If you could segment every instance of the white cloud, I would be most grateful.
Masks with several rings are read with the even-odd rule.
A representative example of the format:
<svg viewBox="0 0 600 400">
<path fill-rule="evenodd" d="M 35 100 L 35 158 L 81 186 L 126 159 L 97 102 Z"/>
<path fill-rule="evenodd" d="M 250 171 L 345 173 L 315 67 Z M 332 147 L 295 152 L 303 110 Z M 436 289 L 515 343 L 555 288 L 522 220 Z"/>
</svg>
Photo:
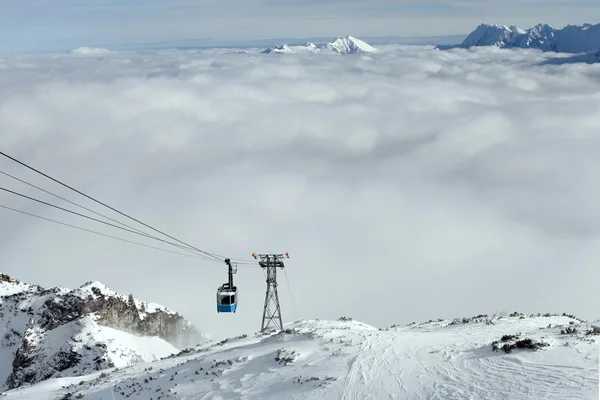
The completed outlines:
<svg viewBox="0 0 600 400">
<path fill-rule="evenodd" d="M 374 56 L 226 54 L 207 52 L 110 53 L 99 56 L 35 55 L 0 58 L 0 129 L 4 151 L 149 224 L 205 250 L 248 259 L 252 252 L 291 252 L 287 270 L 298 314 L 293 315 L 284 274 L 279 286 L 284 318 L 336 318 L 344 314 L 380 326 L 433 318 L 488 313 L 503 309 L 530 312 L 570 312 L 589 319 L 598 317 L 591 295 L 598 277 L 600 221 L 597 159 L 600 152 L 597 65 L 539 65 L 550 55 L 527 50 L 478 49 L 442 52 L 428 48 L 391 46 Z M 226 280 L 225 266 L 144 249 L 1 210 L 0 259 L 4 271 L 36 284 L 72 286 L 99 279 L 114 289 L 176 308 L 212 334 L 235 334 L 259 330 L 265 284 L 259 268 L 240 267 L 236 280 L 240 288 L 240 309 L 234 317 L 215 313 L 215 288 Z M 0 192 L 0 203 L 128 238 L 128 234 L 104 228 Z M 1 158 L 0 169 L 90 206 L 94 204 Z M 0 185 L 51 201 L 55 200 L 0 175 Z"/>
</svg>

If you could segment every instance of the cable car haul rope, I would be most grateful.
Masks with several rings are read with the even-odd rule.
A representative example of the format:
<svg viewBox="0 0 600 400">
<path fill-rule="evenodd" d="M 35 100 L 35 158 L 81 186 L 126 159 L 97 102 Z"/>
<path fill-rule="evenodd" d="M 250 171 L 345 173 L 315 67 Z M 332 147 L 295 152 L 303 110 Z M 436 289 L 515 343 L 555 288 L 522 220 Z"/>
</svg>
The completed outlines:
<svg viewBox="0 0 600 400">
<path fill-rule="evenodd" d="M 267 282 L 268 288 L 265 300 L 265 312 L 263 312 L 263 331 L 265 328 L 266 313 L 270 306 L 268 306 L 269 298 L 270 273 L 274 274 L 274 265 L 283 268 L 283 263 L 276 258 L 284 255 L 261 255 L 261 261 L 246 260 L 238 258 L 228 257 L 202 250 L 165 233 L 82 192 L 1 151 L 0 155 L 53 181 L 101 205 L 150 229 L 165 236 L 171 240 L 164 239 L 131 226 L 41 188 L 6 172 L 0 171 L 2 175 L 25 184 L 106 219 L 112 222 L 105 221 L 17 192 L 1 186 L 0 191 L 41 204 L 124 231 L 168 244 L 186 252 L 174 251 L 141 243 L 91 230 L 0 204 L 0 208 L 84 231 L 125 242 L 154 249 L 184 256 L 204 259 L 210 261 L 226 264 L 228 269 L 228 281 L 217 288 L 217 312 L 236 313 L 239 293 L 233 281 L 233 275 L 236 274 L 238 265 L 245 266 L 256 266 L 257 264 L 267 270 Z M 281 317 L 275 281 L 274 292 L 276 300 L 276 307 L 279 313 L 279 321 L 281 326 Z M 258 260 L 258 256 L 253 254 L 254 259 Z M 285 257 L 289 258 L 289 253 L 285 253 Z M 237 261 L 232 264 L 231 260 Z M 289 288 L 289 282 L 286 278 L 287 283 Z"/>
</svg>

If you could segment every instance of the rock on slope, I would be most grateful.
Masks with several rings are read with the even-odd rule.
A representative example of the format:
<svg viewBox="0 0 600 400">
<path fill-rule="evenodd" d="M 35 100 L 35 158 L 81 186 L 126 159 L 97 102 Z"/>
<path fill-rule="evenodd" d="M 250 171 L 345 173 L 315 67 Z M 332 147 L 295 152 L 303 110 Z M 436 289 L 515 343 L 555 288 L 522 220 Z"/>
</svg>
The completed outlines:
<svg viewBox="0 0 600 400">
<path fill-rule="evenodd" d="M 580 25 L 569 25 L 561 29 L 555 29 L 546 24 L 539 24 L 526 30 L 513 26 L 480 24 L 460 45 L 446 46 L 437 46 L 441 49 L 459 48 L 469 48 L 475 46 L 496 46 L 502 48 L 532 48 L 547 51 L 570 53 L 579 53 L 600 50 L 600 24 L 594 25 L 588 24 Z"/>
<path fill-rule="evenodd" d="M 365 42 L 352 36 L 345 36 L 347 37 L 339 38 L 329 43 L 315 45 L 314 43 L 309 42 L 304 45 L 300 46 L 279 45 L 263 50 L 262 53 L 276 53 L 285 54 L 308 53 L 317 53 L 325 51 L 342 54 L 352 54 L 373 53 L 377 51 L 376 49 Z"/>
<path fill-rule="evenodd" d="M 516 313 L 503 317 L 480 316 L 379 329 L 344 318 L 337 321 L 300 321 L 287 325 L 283 332 L 240 337 L 201 345 L 160 361 L 68 380 L 49 380 L 34 386 L 5 393 L 8 399 L 75 398 L 81 396 L 89 400 L 182 398 L 191 399 L 286 399 L 290 398 L 339 399 L 462 399 L 561 398 L 597 398 L 598 354 L 598 337 L 591 330 L 591 325 L 572 316 L 562 315 L 526 315 Z"/>
<path fill-rule="evenodd" d="M 34 383 L 53 377 L 82 375 L 98 370 L 158 359 L 174 353 L 179 349 L 202 342 L 202 337 L 191 324 L 178 314 L 158 305 L 139 301 L 130 296 L 119 295 L 98 282 L 89 282 L 77 289 L 54 288 L 48 289 L 20 282 L 0 273 L 0 323 L 4 328 L 4 335 L 0 341 L 0 388 L 15 388 L 27 383 Z"/>
</svg>

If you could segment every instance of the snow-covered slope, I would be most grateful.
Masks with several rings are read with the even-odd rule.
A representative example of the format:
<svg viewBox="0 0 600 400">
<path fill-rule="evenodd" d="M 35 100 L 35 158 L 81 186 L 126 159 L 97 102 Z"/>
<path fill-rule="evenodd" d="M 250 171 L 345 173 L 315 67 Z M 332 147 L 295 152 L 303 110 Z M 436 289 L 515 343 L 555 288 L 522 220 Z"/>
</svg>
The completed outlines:
<svg viewBox="0 0 600 400">
<path fill-rule="evenodd" d="M 12 278 L 6 274 L 0 273 L 0 304 L 2 304 L 1 296 L 7 296 L 11 295 L 25 291 L 41 289 L 41 288 L 21 282 Z"/>
<path fill-rule="evenodd" d="M 352 54 L 373 53 L 377 51 L 376 49 L 365 42 L 352 36 L 341 37 L 329 43 L 319 44 L 316 45 L 310 42 L 300 46 L 279 45 L 265 49 L 261 53 L 280 53 L 285 54 L 308 53 L 330 52 L 342 54 Z"/>
<path fill-rule="evenodd" d="M 336 321 L 301 321 L 287 325 L 283 332 L 240 337 L 202 345 L 157 362 L 112 370 L 72 379 L 52 379 L 30 387 L 7 392 L 6 399 L 86 398 L 90 400 L 179 398 L 184 399 L 415 399 L 551 399 L 598 399 L 598 337 L 591 330 L 590 324 L 566 315 L 527 316 L 515 313 L 505 317 L 480 316 L 462 319 L 439 321 L 380 329 L 347 319 Z"/>
<path fill-rule="evenodd" d="M 493 46 L 504 47 L 516 41 L 518 37 L 525 35 L 526 31 L 515 26 L 496 25 L 489 25 L 481 24 L 464 40 L 461 47 L 468 48 L 474 46 Z"/>
<path fill-rule="evenodd" d="M 462 44 L 453 46 L 438 46 L 438 48 L 445 49 L 456 47 L 465 48 L 476 46 L 497 46 L 503 48 L 531 48 L 548 51 L 571 53 L 579 53 L 600 50 L 600 24 L 569 25 L 561 29 L 555 29 L 546 24 L 539 24 L 529 29 L 524 30 L 514 26 L 494 25 L 481 24 L 470 34 L 465 39 Z"/>
<path fill-rule="evenodd" d="M 178 314 L 159 305 L 140 301 L 130 296 L 119 295 L 99 282 L 89 282 L 73 291 L 61 287 L 49 289 L 22 283 L 1 273 L 0 278 L 0 325 L 5 330 L 0 342 L 0 390 L 18 387 L 24 384 L 37 382 L 52 377 L 80 375 L 107 368 L 151 361 L 177 352 L 182 348 L 204 342 L 202 335 L 187 321 Z"/>
<path fill-rule="evenodd" d="M 352 36 L 348 36 L 343 38 L 339 38 L 332 42 L 325 45 L 329 50 L 339 53 L 344 54 L 353 54 L 368 53 L 372 53 L 377 50 L 365 42 Z"/>
<path fill-rule="evenodd" d="M 277 45 L 273 47 L 263 50 L 262 53 L 279 53 L 283 54 L 304 53 L 304 52 L 311 53 L 317 53 L 321 51 L 314 43 L 309 42 L 304 45 L 300 46 L 290 46 L 286 44 L 282 45 Z"/>
</svg>

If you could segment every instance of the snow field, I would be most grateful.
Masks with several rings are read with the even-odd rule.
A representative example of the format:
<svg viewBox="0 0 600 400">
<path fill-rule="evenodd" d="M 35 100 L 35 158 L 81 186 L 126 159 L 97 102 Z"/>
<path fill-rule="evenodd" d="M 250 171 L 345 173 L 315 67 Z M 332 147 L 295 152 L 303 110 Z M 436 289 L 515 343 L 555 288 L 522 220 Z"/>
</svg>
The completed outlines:
<svg viewBox="0 0 600 400">
<path fill-rule="evenodd" d="M 469 319 L 465 322 L 439 321 L 380 330 L 354 321 L 300 321 L 287 325 L 283 332 L 267 335 L 260 334 L 202 345 L 166 359 L 122 369 L 113 369 L 68 381 L 60 381 L 67 387 L 57 388 L 54 379 L 32 387 L 5 393 L 9 399 L 42 399 L 59 398 L 67 393 L 80 394 L 86 399 L 156 399 L 160 398 L 195 399 L 455 399 L 475 398 L 496 399 L 519 398 L 552 399 L 598 399 L 598 353 L 597 336 L 587 334 L 591 324 L 566 316 L 526 316 L 518 314 L 512 317 L 485 317 Z M 549 345 L 537 350 L 515 349 L 510 352 L 492 350 L 491 343 L 505 336 L 518 334 L 522 337 L 545 342 Z M 576 328 L 578 333 L 560 333 L 568 327 Z"/>
</svg>

